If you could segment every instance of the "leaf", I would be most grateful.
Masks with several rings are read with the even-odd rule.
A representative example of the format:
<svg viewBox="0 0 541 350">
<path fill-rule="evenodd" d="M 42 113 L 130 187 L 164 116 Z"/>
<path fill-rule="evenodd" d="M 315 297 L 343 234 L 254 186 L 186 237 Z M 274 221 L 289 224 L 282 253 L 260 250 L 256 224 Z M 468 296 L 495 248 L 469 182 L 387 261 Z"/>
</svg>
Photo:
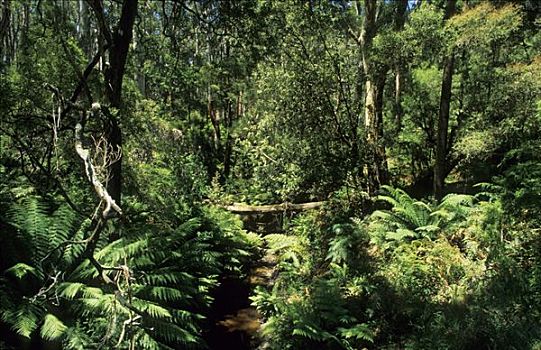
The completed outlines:
<svg viewBox="0 0 541 350">
<path fill-rule="evenodd" d="M 435 225 L 424 225 L 426 226 L 422 226 L 415 229 L 415 231 L 420 232 L 426 232 L 430 233 L 432 232 L 436 232 L 441 228 Z"/>
<path fill-rule="evenodd" d="M 60 290 L 61 288 L 60 296 L 67 298 L 68 300 L 72 300 L 76 296 L 78 292 L 82 290 L 85 286 L 83 283 L 79 283 L 77 282 L 73 283 L 69 283 L 65 282 L 67 283 L 62 283 L 59 287 Z"/>
<path fill-rule="evenodd" d="M 134 300 L 134 306 L 147 313 L 151 316 L 155 318 L 172 318 L 172 316 L 170 312 L 165 308 L 154 303 L 145 300 L 139 299 L 138 300 Z"/>
<path fill-rule="evenodd" d="M 4 312 L 2 315 L 2 321 L 12 323 L 12 329 L 24 337 L 29 338 L 30 336 L 38 326 L 38 322 L 41 317 L 42 311 L 40 307 L 36 305 L 29 303 L 25 303 L 18 308 L 15 312 Z"/>
<path fill-rule="evenodd" d="M 386 236 L 387 239 L 392 240 L 398 240 L 396 241 L 402 240 L 406 237 L 411 237 L 413 238 L 417 236 L 415 232 L 407 229 L 398 229 L 394 232 L 388 232 Z"/>
<path fill-rule="evenodd" d="M 161 301 L 171 301 L 182 300 L 183 296 L 182 292 L 177 289 L 168 287 L 158 286 L 146 286 L 140 290 L 138 294 L 151 296 L 153 299 Z"/>
<path fill-rule="evenodd" d="M 51 341 L 56 340 L 62 336 L 67 328 L 62 321 L 61 321 L 55 316 L 51 314 L 47 314 L 44 320 L 44 324 L 42 325 L 40 334 L 43 339 Z"/>
<path fill-rule="evenodd" d="M 89 348 L 90 341 L 89 338 L 79 326 L 70 327 L 65 330 L 63 335 L 64 335 L 63 343 L 66 349 L 75 350 L 84 350 Z"/>
<path fill-rule="evenodd" d="M 35 268 L 24 263 L 18 263 L 5 271 L 8 273 L 12 273 L 19 279 L 23 278 L 23 277 L 29 273 L 30 273 L 35 276 L 36 276 L 36 270 Z"/>
<path fill-rule="evenodd" d="M 354 338 L 358 340 L 365 340 L 373 343 L 374 339 L 374 332 L 370 329 L 368 325 L 364 323 L 358 324 L 350 328 L 340 328 L 338 329 L 341 335 L 347 339 Z"/>
</svg>

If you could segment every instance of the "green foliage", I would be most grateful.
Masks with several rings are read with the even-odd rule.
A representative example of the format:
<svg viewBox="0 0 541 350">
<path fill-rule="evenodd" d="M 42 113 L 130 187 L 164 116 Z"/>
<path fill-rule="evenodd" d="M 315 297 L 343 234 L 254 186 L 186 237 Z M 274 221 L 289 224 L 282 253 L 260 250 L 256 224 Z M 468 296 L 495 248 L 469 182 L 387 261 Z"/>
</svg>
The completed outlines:
<svg viewBox="0 0 541 350">
<path fill-rule="evenodd" d="M 272 348 L 300 348 L 307 347 L 330 348 L 397 348 L 402 344 L 409 348 L 432 348 L 453 349 L 470 348 L 485 344 L 494 347 L 530 348 L 541 335 L 538 328 L 531 326 L 531 322 L 538 322 L 540 316 L 538 284 L 539 276 L 537 242 L 540 233 L 526 228 L 514 229 L 497 195 L 492 193 L 485 202 L 486 193 L 476 197 L 459 194 L 449 194 L 438 205 L 417 201 L 402 190 L 386 186 L 379 199 L 390 205 L 390 209 L 377 211 L 363 219 L 345 220 L 341 224 L 307 220 L 308 215 L 294 223 L 287 235 L 269 239 L 283 249 L 299 250 L 291 242 L 309 247 L 311 242 L 303 240 L 304 235 L 323 237 L 328 243 L 319 246 L 326 254 L 321 254 L 316 248 L 307 250 L 299 260 L 281 260 L 279 278 L 271 289 L 258 288 L 252 302 L 265 317 L 264 336 Z"/>
<path fill-rule="evenodd" d="M 271 252 L 279 255 L 280 276 L 271 290 L 258 288 L 252 302 L 265 317 L 266 321 L 263 327 L 264 339 L 269 342 L 271 348 L 297 349 L 304 347 L 333 348 L 337 346 L 348 349 L 353 349 L 373 342 L 375 331 L 365 314 L 360 319 L 355 316 L 355 309 L 371 287 L 364 279 L 355 277 L 355 272 L 362 264 L 361 257 L 353 253 L 365 238 L 353 223 L 337 224 L 330 228 L 321 227 L 318 223 L 319 214 L 309 213 L 295 219 L 287 235 L 271 235 L 265 236 Z M 327 229 L 333 237 L 328 244 L 328 251 L 317 245 L 311 238 L 318 237 Z M 354 269 L 349 268 L 347 263 L 356 264 Z"/>
<path fill-rule="evenodd" d="M 304 245 L 303 245 L 300 237 L 292 235 L 278 234 L 269 234 L 264 237 L 264 239 L 268 246 L 268 252 L 279 256 L 280 260 L 285 261 L 290 261 L 295 267 L 299 267 L 302 256 L 306 253 Z"/>
<path fill-rule="evenodd" d="M 474 198 L 468 195 L 450 194 L 445 197 L 438 206 L 415 200 L 404 191 L 387 186 L 381 188 L 388 195 L 379 195 L 378 199 L 391 205 L 391 210 L 377 210 L 372 213 L 369 227 L 374 241 L 386 247 L 407 240 L 423 238 L 433 239 L 441 233 L 453 228 L 454 224 L 459 224 L 465 219 L 474 203 Z"/>
<path fill-rule="evenodd" d="M 62 323 L 57 317 L 51 314 L 47 314 L 44 318 L 44 322 L 41 328 L 40 335 L 43 339 L 48 340 L 56 340 L 60 338 L 66 330 L 67 326 Z"/>
<path fill-rule="evenodd" d="M 512 4 L 508 4 L 497 8 L 488 2 L 484 2 L 452 18 L 448 25 L 449 29 L 455 32 L 456 38 L 455 46 L 473 46 L 490 45 L 495 42 L 507 39 L 514 31 L 518 30 L 521 24 L 521 17 L 518 6 Z"/>
<path fill-rule="evenodd" d="M 200 1 L 139 1 L 126 66 L 114 71 L 115 49 L 105 33 L 121 16 L 123 1 L 103 1 L 103 11 L 85 1 L 42 1 L 14 0 L 2 3 L 0 41 L 0 311 L 1 347 L 59 346 L 66 349 L 131 348 L 151 349 L 204 347 L 214 295 L 222 277 L 243 278 L 262 248 L 277 258 L 277 270 L 268 288 L 259 287 L 251 298 L 264 318 L 263 339 L 271 349 L 502 349 L 537 349 L 541 341 L 541 238 L 541 155 L 541 53 L 540 8 L 535 1 L 457 1 L 456 13 L 446 19 L 449 1 Z M 111 179 L 95 145 L 118 125 L 122 140 L 121 183 L 123 217 L 109 219 L 94 241 L 99 215 L 96 196 L 73 149 L 73 128 L 95 101 L 110 110 L 112 115 L 87 118 L 84 146 L 89 149 L 105 185 Z M 241 220 L 212 204 L 236 202 L 263 203 L 302 202 L 325 199 L 324 209 L 288 217 L 284 233 L 261 237 L 243 230 Z M 371 158 L 367 147 L 366 100 L 368 82 L 376 83 L 377 142 L 389 171 L 389 183 L 409 189 L 382 186 L 378 198 L 369 198 L 366 192 Z M 449 102 L 445 163 L 446 190 L 471 194 L 450 194 L 437 204 L 429 199 L 438 135 L 438 115 Z M 441 98 L 444 63 L 453 57 L 451 96 L 448 102 Z M 120 90 L 120 108 L 108 108 L 110 87 Z M 366 16 L 372 2 L 377 13 L 373 27 Z M 111 74 L 121 81 L 108 86 Z M 402 19 L 400 5 L 407 5 Z"/>
<path fill-rule="evenodd" d="M 291 271 L 276 284 L 270 293 L 262 289 L 258 289 L 256 296 L 252 298 L 254 304 L 268 318 L 263 327 L 263 333 L 272 348 L 296 349 L 308 346 L 315 347 L 333 347 L 337 345 L 347 349 L 353 349 L 356 345 L 373 343 L 374 331 L 370 325 L 358 322 L 352 315 L 353 310 L 348 309 L 347 298 L 343 290 L 347 277 L 347 267 L 333 264 L 328 276 L 313 277 L 308 284 L 301 275 Z"/>
<path fill-rule="evenodd" d="M 186 346 L 197 347 L 202 344 L 201 327 L 213 300 L 211 294 L 218 282 L 218 276 L 224 274 L 242 274 L 241 266 L 251 255 L 257 239 L 242 230 L 240 219 L 217 209 L 206 209 L 202 217 L 189 220 L 168 231 L 162 230 L 157 234 L 158 226 L 146 223 L 133 228 L 135 232 L 108 244 L 99 243 L 93 258 L 101 265 L 115 268 L 111 271 L 103 271 L 116 287 L 106 284 L 95 284 L 101 273 L 86 259 L 81 259 L 82 250 L 68 248 L 89 234 L 85 231 L 82 237 L 76 237 L 78 232 L 89 227 L 64 205 L 53 211 L 41 198 L 29 197 L 12 206 L 8 213 L 8 220 L 17 233 L 16 239 L 26 242 L 29 248 L 28 256 L 11 257 L 29 261 L 17 263 L 5 271 L 5 279 L 15 277 L 13 289 L 3 288 L 2 320 L 11 326 L 14 331 L 27 338 L 34 337 L 38 331 L 41 338 L 48 341 L 60 341 L 67 349 L 80 349 L 100 343 L 121 345 L 133 342 L 143 348 L 161 348 L 165 346 Z M 60 274 L 61 269 L 73 270 L 71 274 Z"/>
</svg>

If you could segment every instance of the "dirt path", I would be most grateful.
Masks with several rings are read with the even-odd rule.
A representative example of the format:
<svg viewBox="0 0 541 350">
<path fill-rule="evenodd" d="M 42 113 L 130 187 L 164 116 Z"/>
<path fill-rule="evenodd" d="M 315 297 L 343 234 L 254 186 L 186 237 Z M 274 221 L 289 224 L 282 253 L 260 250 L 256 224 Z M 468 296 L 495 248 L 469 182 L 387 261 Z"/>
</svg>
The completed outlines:
<svg viewBox="0 0 541 350">
<path fill-rule="evenodd" d="M 214 310 L 215 315 L 211 329 L 206 338 L 211 349 L 216 350 L 223 350 L 236 349 L 243 350 L 256 349 L 259 345 L 260 341 L 258 335 L 262 321 L 261 317 L 255 308 L 251 306 L 249 297 L 256 286 L 263 286 L 268 287 L 273 284 L 275 276 L 276 258 L 267 253 L 261 259 L 255 262 L 246 280 L 230 279 L 224 279 L 216 295 Z"/>
</svg>

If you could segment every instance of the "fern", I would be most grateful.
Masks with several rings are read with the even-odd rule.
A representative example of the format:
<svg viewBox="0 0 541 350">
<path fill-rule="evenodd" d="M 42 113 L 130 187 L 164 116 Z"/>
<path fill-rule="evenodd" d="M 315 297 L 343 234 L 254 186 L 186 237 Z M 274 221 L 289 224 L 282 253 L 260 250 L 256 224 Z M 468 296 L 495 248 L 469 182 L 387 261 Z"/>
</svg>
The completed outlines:
<svg viewBox="0 0 541 350">
<path fill-rule="evenodd" d="M 350 339 L 352 338 L 358 340 L 363 340 L 372 343 L 374 342 L 374 332 L 366 323 L 362 323 L 348 328 L 338 328 L 340 335 L 346 339 Z"/>
<path fill-rule="evenodd" d="M 47 214 L 47 206 L 36 197 L 29 197 L 19 203 L 11 207 L 7 214 L 7 218 L 10 223 L 18 229 L 17 231 L 21 240 L 32 242 L 31 251 L 31 255 L 35 264 L 37 262 L 47 254 L 48 250 L 49 242 L 47 238 L 47 233 L 49 225 L 49 220 Z"/>
<path fill-rule="evenodd" d="M 169 319 L 173 317 L 168 309 L 150 301 L 136 298 L 132 302 L 133 306 L 141 312 L 149 315 L 154 318 L 161 319 Z"/>
<path fill-rule="evenodd" d="M 331 261 L 334 263 L 339 263 L 346 262 L 349 258 L 349 252 L 352 247 L 352 242 L 350 237 L 346 236 L 338 236 L 331 240 L 328 250 L 328 255 L 327 253 L 326 259 Z"/>
<path fill-rule="evenodd" d="M 51 314 L 47 314 L 44 318 L 44 322 L 41 328 L 40 334 L 43 339 L 51 341 L 54 340 L 58 340 L 65 332 L 67 328 L 57 317 Z"/>
<path fill-rule="evenodd" d="M 16 278 L 21 279 L 29 273 L 35 276 L 37 275 L 37 271 L 35 268 L 24 263 L 18 263 L 5 271 L 7 272 L 5 273 L 12 273 Z"/>
<path fill-rule="evenodd" d="M 60 294 L 61 297 L 64 297 L 69 300 L 73 300 L 75 297 L 85 286 L 83 283 L 79 283 L 75 282 L 73 283 L 65 282 L 60 284 L 58 290 Z"/>
<path fill-rule="evenodd" d="M 69 327 L 63 332 L 64 336 L 63 344 L 66 349 L 77 350 L 84 350 L 89 349 L 89 347 L 91 340 L 81 327 L 78 324 L 73 327 Z"/>
<path fill-rule="evenodd" d="M 452 226 L 458 222 L 463 222 L 474 204 L 475 200 L 473 196 L 458 194 L 448 194 L 436 208 L 428 204 L 411 198 L 405 191 L 393 188 L 389 186 L 382 186 L 382 190 L 388 194 L 378 196 L 379 199 L 393 205 L 390 210 L 376 210 L 370 217 L 369 221 L 372 228 L 372 232 L 383 236 L 386 240 L 399 242 L 407 239 L 428 238 L 434 239 L 438 233 Z"/>
<path fill-rule="evenodd" d="M 44 312 L 43 307 L 38 304 L 34 304 L 28 300 L 25 300 L 15 308 L 8 310 L 2 311 L 2 321 L 12 325 L 12 329 L 17 333 L 25 337 L 29 338 L 32 333 L 36 330 Z"/>
<path fill-rule="evenodd" d="M 26 256 L 15 256 L 11 259 L 16 262 L 5 273 L 20 280 L 32 279 L 32 284 L 21 285 L 21 291 L 7 289 L 2 302 L 2 320 L 11 325 L 14 331 L 26 337 L 36 334 L 45 340 L 61 341 L 65 349 L 87 349 L 99 344 L 108 347 L 124 347 L 134 340 L 137 348 L 154 349 L 193 347 L 203 344 L 200 335 L 205 317 L 196 310 L 207 310 L 213 301 L 212 293 L 220 275 L 226 271 L 240 272 L 240 265 L 252 255 L 250 239 L 242 229 L 240 221 L 227 214 L 213 213 L 225 222 L 215 222 L 213 218 L 194 218 L 165 231 L 155 232 L 156 227 L 149 224 L 137 227 L 120 239 L 109 243 L 103 238 L 98 241 L 93 256 L 102 266 L 113 266 L 118 270 L 106 270 L 107 276 L 113 280 L 113 284 L 99 284 L 99 272 L 88 259 L 80 260 L 85 245 L 74 243 L 90 236 L 91 220 L 82 220 L 65 205 L 56 206 L 54 210 L 37 197 L 30 197 L 12 205 L 6 216 L 17 232 L 15 239 L 29 246 Z M 72 325 L 49 311 L 61 306 L 68 320 L 79 319 Z M 0 287 L 0 297 L 5 292 Z M 70 275 L 61 273 L 70 270 Z M 120 272 L 117 266 L 124 266 Z"/>
<path fill-rule="evenodd" d="M 152 300 L 169 302 L 172 301 L 178 301 L 184 299 L 184 294 L 179 290 L 175 288 L 159 286 L 141 286 L 141 288 L 135 291 L 135 295 L 145 297 L 152 298 Z"/>
</svg>

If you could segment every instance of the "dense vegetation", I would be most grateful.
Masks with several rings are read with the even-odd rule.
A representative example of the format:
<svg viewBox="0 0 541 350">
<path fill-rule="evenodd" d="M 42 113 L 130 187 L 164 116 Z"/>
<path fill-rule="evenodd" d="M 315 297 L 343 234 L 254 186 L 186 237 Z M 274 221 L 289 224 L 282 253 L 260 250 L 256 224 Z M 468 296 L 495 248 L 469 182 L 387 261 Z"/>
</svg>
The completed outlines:
<svg viewBox="0 0 541 350">
<path fill-rule="evenodd" d="M 303 1 L 135 0 L 0 0 L 0 349 L 150 349 L 205 348 L 211 341 L 216 292 L 226 278 L 244 279 L 253 263 L 268 253 L 278 260 L 272 282 L 254 289 L 250 300 L 261 316 L 260 349 L 541 349 L 541 4 L 535 0 L 421 0 L 307 0 Z M 322 208 L 283 216 L 283 232 L 264 235 L 247 231 L 239 217 L 223 209 L 234 201 L 253 205 L 300 202 L 325 201 Z"/>
</svg>

